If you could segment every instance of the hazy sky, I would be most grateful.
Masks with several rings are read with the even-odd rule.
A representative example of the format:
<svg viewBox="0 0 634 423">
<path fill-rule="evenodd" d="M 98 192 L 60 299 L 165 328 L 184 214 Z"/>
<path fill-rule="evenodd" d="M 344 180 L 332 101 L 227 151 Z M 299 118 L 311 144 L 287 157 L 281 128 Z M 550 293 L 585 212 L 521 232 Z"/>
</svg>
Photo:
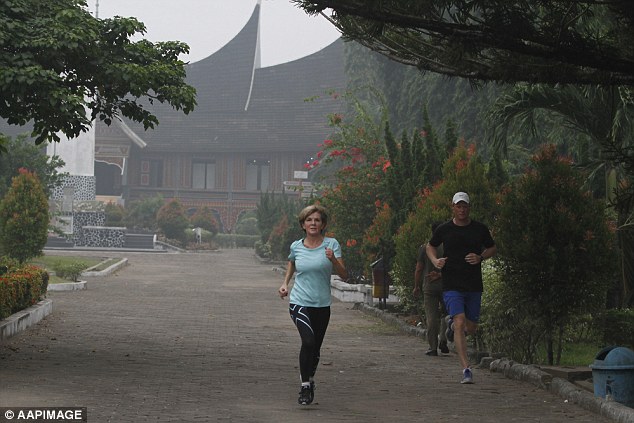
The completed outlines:
<svg viewBox="0 0 634 423">
<path fill-rule="evenodd" d="M 212 54 L 237 35 L 244 26 L 254 10 L 257 0 L 86 0 L 92 13 L 98 9 L 99 18 L 106 18 L 114 16 L 135 17 L 146 25 L 147 32 L 144 38 L 154 41 L 178 40 L 187 43 L 190 47 L 190 55 L 181 59 L 186 61 L 195 62 Z M 311 17 L 287 0 L 261 0 L 261 23 L 260 32 L 261 62 L 263 67 L 291 61 L 315 52 L 332 43 L 340 34 L 323 16 Z"/>
</svg>

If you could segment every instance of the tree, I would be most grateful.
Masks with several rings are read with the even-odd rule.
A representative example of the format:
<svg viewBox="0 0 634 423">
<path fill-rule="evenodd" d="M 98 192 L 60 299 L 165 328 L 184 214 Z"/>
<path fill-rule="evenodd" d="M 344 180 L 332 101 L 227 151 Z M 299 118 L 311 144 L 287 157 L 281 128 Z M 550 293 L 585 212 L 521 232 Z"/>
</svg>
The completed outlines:
<svg viewBox="0 0 634 423">
<path fill-rule="evenodd" d="M 498 255 L 505 276 L 504 281 L 508 288 L 504 302 L 511 315 L 526 316 L 523 327 L 515 327 L 514 334 L 519 338 L 532 334 L 526 341 L 535 344 L 541 339 L 545 340 L 549 364 L 558 364 L 561 356 L 564 330 L 567 326 L 577 327 L 580 317 L 601 310 L 604 305 L 609 280 L 615 277 L 614 234 L 610 231 L 603 202 L 594 199 L 581 189 L 583 181 L 579 173 L 572 168 L 568 159 L 558 157 L 554 145 L 544 147 L 533 159 L 531 169 L 504 191 L 500 201 L 500 212 L 495 226 Z M 505 330 L 511 322 L 504 318 Z"/>
<path fill-rule="evenodd" d="M 49 220 L 47 197 L 37 176 L 25 169 L 21 169 L 18 176 L 14 177 L 10 188 L 6 195 L 0 203 L 0 243 L 4 248 L 5 254 L 23 263 L 32 258 L 40 255 L 46 243 Z"/>
<path fill-rule="evenodd" d="M 61 185 L 63 179 L 67 174 L 58 172 L 58 169 L 62 167 L 65 163 L 57 156 L 49 157 L 39 148 L 22 136 L 14 139 L 0 135 L 0 140 L 5 139 L 7 150 L 4 154 L 0 154 L 0 200 L 10 188 L 12 178 L 19 174 L 19 169 L 24 168 L 28 169 L 33 173 L 37 174 L 45 193 L 46 197 L 50 197 L 53 189 Z"/>
<path fill-rule="evenodd" d="M 634 213 L 634 186 L 631 182 L 634 174 L 634 153 L 632 142 L 634 127 L 631 117 L 634 112 L 634 101 L 625 89 L 614 87 L 591 87 L 567 85 L 549 86 L 540 84 L 534 85 L 519 84 L 499 98 L 490 111 L 488 119 L 491 123 L 491 138 L 505 150 L 514 127 L 522 131 L 558 140 L 573 133 L 589 139 L 589 143 L 579 142 L 568 151 L 575 152 L 579 166 L 589 170 L 587 182 L 596 193 L 605 196 L 607 203 L 613 206 L 617 213 L 617 223 L 622 265 L 622 282 L 615 301 L 616 305 L 626 307 L 634 303 Z M 539 111 L 546 111 L 549 117 L 558 116 L 562 124 L 553 126 L 548 130 Z M 598 180 L 600 184 L 592 184 L 593 180 Z M 539 135 L 539 128 L 545 133 Z"/>
<path fill-rule="evenodd" d="M 398 133 L 405 131 L 409 133 L 416 128 L 423 128 L 429 123 L 438 129 L 438 134 L 442 134 L 442 129 L 451 119 L 455 125 L 455 132 L 470 141 L 484 138 L 484 114 L 504 88 L 493 83 L 482 86 L 476 86 L 465 79 L 448 77 L 444 75 L 429 72 L 421 73 L 419 69 L 399 63 L 356 43 L 346 43 L 346 66 L 348 78 L 348 90 L 354 90 L 360 99 L 371 102 L 375 99 L 358 92 L 369 87 L 384 97 L 385 106 L 388 113 L 390 125 Z M 446 148 L 455 148 L 458 137 L 451 143 Z M 487 158 L 487 151 L 481 148 L 479 154 Z M 425 112 L 429 116 L 425 122 Z"/>
<path fill-rule="evenodd" d="M 403 0 L 381 1 L 339 0 L 291 0 L 310 14 L 324 13 L 327 8 L 332 10 L 327 18 L 341 31 L 345 38 L 353 40 L 396 61 L 424 70 L 481 81 L 601 84 L 612 85 L 634 85 L 634 11 L 629 0 L 596 1 L 588 0 L 501 1 L 497 0 L 472 1 L 460 0 L 442 0 L 414 2 Z"/>
<path fill-rule="evenodd" d="M 185 83 L 185 63 L 177 58 L 190 50 L 186 44 L 173 41 L 154 43 L 144 40 L 133 42 L 131 37 L 145 32 L 145 25 L 133 18 L 97 19 L 90 15 L 84 0 L 7 0 L 0 2 L 0 115 L 10 124 L 21 125 L 32 123 L 37 144 L 47 141 L 59 141 L 58 131 L 73 139 L 86 130 L 97 117 L 109 125 L 113 119 L 123 116 L 143 124 L 146 129 L 158 125 L 158 119 L 145 107 L 156 102 L 165 103 L 188 114 L 195 106 L 195 89 Z"/>
</svg>

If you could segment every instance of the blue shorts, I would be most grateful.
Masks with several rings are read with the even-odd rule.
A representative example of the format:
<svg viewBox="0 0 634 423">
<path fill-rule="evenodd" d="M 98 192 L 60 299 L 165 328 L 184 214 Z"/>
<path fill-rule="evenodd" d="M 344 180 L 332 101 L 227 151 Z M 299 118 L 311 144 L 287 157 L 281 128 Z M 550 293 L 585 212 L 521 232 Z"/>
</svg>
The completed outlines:
<svg viewBox="0 0 634 423">
<path fill-rule="evenodd" d="M 480 316 L 482 292 L 471 292 L 449 291 L 445 291 L 443 294 L 443 298 L 448 314 L 452 317 L 459 314 L 464 313 L 466 318 L 474 323 L 478 323 Z"/>
</svg>

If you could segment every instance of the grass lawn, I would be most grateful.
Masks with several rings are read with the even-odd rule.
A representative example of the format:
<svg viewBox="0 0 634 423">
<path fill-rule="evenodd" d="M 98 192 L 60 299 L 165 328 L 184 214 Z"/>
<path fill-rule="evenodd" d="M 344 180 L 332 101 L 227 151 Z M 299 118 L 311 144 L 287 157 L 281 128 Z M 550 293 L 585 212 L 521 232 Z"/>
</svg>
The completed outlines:
<svg viewBox="0 0 634 423">
<path fill-rule="evenodd" d="M 587 366 L 593 363 L 597 354 L 602 348 L 592 343 L 579 342 L 581 343 L 570 343 L 564 344 L 560 365 L 561 366 Z M 545 350 L 540 349 L 539 353 L 541 359 L 539 364 L 546 365 L 547 363 Z"/>
<path fill-rule="evenodd" d="M 85 264 L 85 269 L 93 268 L 90 270 L 99 271 L 105 269 L 118 261 L 118 259 L 93 257 L 71 256 L 50 256 L 42 255 L 42 256 L 35 258 L 30 261 L 31 264 L 44 268 L 50 273 L 54 271 L 55 266 L 58 264 L 66 265 L 72 263 L 80 262 Z M 64 283 L 69 282 L 68 280 L 61 278 L 55 275 L 51 275 L 49 281 L 50 284 L 59 283 Z"/>
</svg>

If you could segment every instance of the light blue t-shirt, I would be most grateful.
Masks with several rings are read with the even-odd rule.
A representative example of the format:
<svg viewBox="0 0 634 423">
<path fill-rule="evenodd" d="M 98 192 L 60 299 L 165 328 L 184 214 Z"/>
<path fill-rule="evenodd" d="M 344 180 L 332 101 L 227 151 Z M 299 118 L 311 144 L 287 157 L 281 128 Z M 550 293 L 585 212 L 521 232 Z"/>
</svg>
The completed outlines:
<svg viewBox="0 0 634 423">
<path fill-rule="evenodd" d="M 318 247 L 311 249 L 304 246 L 303 239 L 297 240 L 291 244 L 288 260 L 295 263 L 296 272 L 295 281 L 290 294 L 290 303 L 308 307 L 327 307 L 331 305 L 331 285 L 330 283 L 333 265 L 327 258 L 325 252 L 326 247 L 332 249 L 336 258 L 341 258 L 341 247 L 337 240 L 333 238 L 325 237 L 323 243 Z"/>
</svg>

